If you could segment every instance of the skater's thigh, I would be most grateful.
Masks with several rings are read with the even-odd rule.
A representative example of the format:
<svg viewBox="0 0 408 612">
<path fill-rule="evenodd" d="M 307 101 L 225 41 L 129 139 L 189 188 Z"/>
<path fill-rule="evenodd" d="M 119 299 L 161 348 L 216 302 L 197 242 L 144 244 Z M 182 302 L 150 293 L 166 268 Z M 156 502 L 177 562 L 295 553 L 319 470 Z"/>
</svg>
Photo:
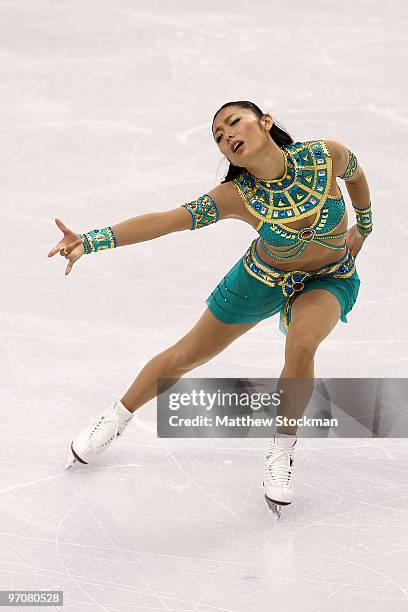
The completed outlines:
<svg viewBox="0 0 408 612">
<path fill-rule="evenodd" d="M 259 322 L 245 323 L 239 323 L 227 324 L 217 319 L 207 307 L 203 314 L 191 330 L 174 345 L 186 358 L 196 361 L 205 361 L 219 353 L 240 336 L 255 326 Z"/>
</svg>

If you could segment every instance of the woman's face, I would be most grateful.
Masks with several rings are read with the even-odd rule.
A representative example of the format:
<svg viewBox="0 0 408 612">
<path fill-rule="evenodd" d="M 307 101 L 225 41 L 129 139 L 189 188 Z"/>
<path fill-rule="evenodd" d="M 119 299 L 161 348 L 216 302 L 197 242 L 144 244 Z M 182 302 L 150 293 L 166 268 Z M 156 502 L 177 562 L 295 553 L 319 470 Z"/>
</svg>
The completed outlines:
<svg viewBox="0 0 408 612">
<path fill-rule="evenodd" d="M 270 138 L 269 131 L 272 127 L 273 121 L 271 115 L 264 115 L 261 119 L 261 125 L 256 114 L 249 109 L 232 105 L 223 109 L 216 115 L 213 125 L 213 137 L 222 154 L 234 165 L 244 167 L 245 165 L 245 160 L 251 157 L 261 149 L 267 143 L 267 139 Z M 236 148 L 240 141 L 243 144 Z"/>
</svg>

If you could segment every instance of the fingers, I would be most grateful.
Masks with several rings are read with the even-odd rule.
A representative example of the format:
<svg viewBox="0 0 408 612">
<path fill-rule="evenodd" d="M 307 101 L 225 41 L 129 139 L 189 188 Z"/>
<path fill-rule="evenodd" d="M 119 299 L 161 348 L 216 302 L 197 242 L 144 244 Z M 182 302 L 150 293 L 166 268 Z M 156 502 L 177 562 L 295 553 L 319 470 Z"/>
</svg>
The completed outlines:
<svg viewBox="0 0 408 612">
<path fill-rule="evenodd" d="M 350 253 L 351 253 L 352 256 L 354 259 L 358 252 L 358 250 L 356 247 L 355 242 L 351 237 L 350 239 L 346 240 L 346 244 Z"/>
<path fill-rule="evenodd" d="M 59 252 L 61 248 L 64 244 L 64 238 L 58 242 L 50 251 L 48 254 L 48 258 L 53 256 L 58 252 Z M 67 232 L 69 232 L 68 228 L 67 228 L 61 220 L 55 217 L 55 221 L 60 230 L 64 233 L 64 237 Z"/>
<path fill-rule="evenodd" d="M 55 221 L 60 230 L 63 231 L 64 234 L 68 232 L 69 232 L 69 230 L 61 220 L 57 218 L 55 218 Z"/>
<path fill-rule="evenodd" d="M 74 264 L 82 255 L 84 251 L 83 248 L 83 244 L 81 239 L 79 239 L 69 245 L 60 251 L 68 260 L 67 269 L 66 267 L 65 275 L 68 275 L 71 271 Z M 81 244 L 80 248 L 77 247 Z"/>
<path fill-rule="evenodd" d="M 65 275 L 67 275 L 70 273 L 75 262 L 78 258 L 77 255 L 72 253 L 68 257 L 67 255 L 68 262 L 67 267 L 65 271 Z"/>
<path fill-rule="evenodd" d="M 73 265 L 74 262 L 70 260 L 69 261 L 67 267 L 65 271 L 65 276 L 66 276 L 71 272 Z"/>
<path fill-rule="evenodd" d="M 54 253 L 59 251 L 60 255 L 66 257 L 70 255 L 72 251 L 78 247 L 79 245 L 83 244 L 81 239 L 78 239 L 73 242 L 63 246 L 63 241 L 60 242 L 50 253 Z"/>
<path fill-rule="evenodd" d="M 59 251 L 60 251 L 61 246 L 61 242 L 51 249 L 52 250 L 48 253 L 48 257 L 52 257 L 54 255 Z"/>
<path fill-rule="evenodd" d="M 66 258 L 68 260 L 67 267 L 65 271 L 65 276 L 67 276 L 71 271 L 74 264 L 84 252 L 84 247 L 81 238 L 79 238 L 68 244 L 64 244 L 72 236 L 72 232 L 68 229 L 60 219 L 55 218 L 55 222 L 59 228 L 64 234 L 64 238 L 57 243 L 48 253 L 48 257 L 52 257 L 59 252 L 61 256 Z M 67 234 L 71 234 L 68 238 Z M 75 249 L 77 249 L 75 253 Z"/>
</svg>

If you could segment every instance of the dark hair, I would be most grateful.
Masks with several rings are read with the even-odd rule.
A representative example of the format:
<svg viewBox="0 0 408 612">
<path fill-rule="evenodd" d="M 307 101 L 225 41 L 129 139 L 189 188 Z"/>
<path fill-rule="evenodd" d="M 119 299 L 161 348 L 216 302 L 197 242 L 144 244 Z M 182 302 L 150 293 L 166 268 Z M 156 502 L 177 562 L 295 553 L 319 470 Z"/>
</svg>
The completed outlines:
<svg viewBox="0 0 408 612">
<path fill-rule="evenodd" d="M 269 132 L 275 143 L 279 146 L 290 144 L 294 142 L 290 135 L 284 130 L 277 125 L 275 120 Z M 254 112 L 260 120 L 264 114 L 258 106 L 252 102 L 248 101 L 234 101 L 232 102 L 228 102 L 224 104 L 218 109 L 213 118 L 212 125 L 213 126 L 216 115 L 223 109 L 229 106 L 235 105 L 243 108 L 247 108 Z M 236 166 L 230 163 L 227 173 L 221 183 L 225 183 L 234 179 L 244 170 L 244 168 Z"/>
</svg>

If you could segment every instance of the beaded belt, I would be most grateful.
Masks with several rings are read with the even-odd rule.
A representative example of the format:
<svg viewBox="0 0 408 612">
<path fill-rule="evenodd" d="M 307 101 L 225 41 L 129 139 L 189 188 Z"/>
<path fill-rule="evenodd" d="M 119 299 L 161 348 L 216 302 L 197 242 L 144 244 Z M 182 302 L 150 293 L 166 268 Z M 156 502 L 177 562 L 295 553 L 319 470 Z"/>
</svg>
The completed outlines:
<svg viewBox="0 0 408 612">
<path fill-rule="evenodd" d="M 256 252 L 255 248 L 258 238 L 256 238 L 251 244 L 243 256 L 243 264 L 248 273 L 265 284 L 272 287 L 280 285 L 284 296 L 288 298 L 299 292 L 304 288 L 306 279 L 331 276 L 338 278 L 348 278 L 354 274 L 355 270 L 355 262 L 353 257 L 348 249 L 345 255 L 338 261 L 309 272 L 296 270 L 288 272 L 269 266 L 261 260 Z"/>
</svg>

